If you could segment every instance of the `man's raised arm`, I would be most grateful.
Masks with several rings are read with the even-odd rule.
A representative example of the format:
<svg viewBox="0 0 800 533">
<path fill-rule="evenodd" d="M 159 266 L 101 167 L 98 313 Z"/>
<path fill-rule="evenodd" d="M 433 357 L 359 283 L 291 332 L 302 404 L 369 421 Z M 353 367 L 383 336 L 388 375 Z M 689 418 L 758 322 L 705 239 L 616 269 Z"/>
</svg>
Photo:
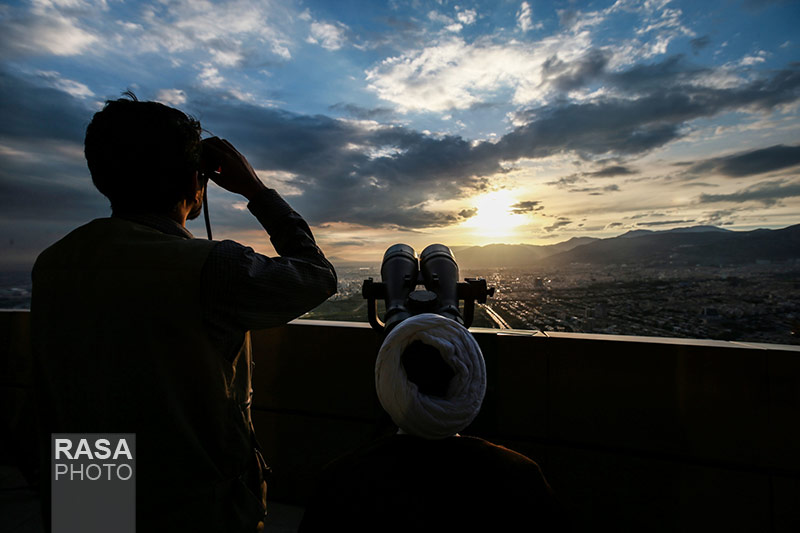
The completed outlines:
<svg viewBox="0 0 800 533">
<path fill-rule="evenodd" d="M 270 236 L 271 242 L 280 257 L 271 258 L 255 252 L 250 248 L 229 240 L 220 242 L 211 252 L 204 267 L 203 278 L 209 287 L 207 306 L 214 322 L 222 321 L 246 330 L 263 328 L 283 324 L 303 314 L 324 301 L 336 292 L 337 278 L 333 267 L 316 244 L 308 224 L 275 191 L 264 186 L 244 156 L 225 140 L 211 138 L 203 141 L 204 170 L 214 182 L 229 191 L 240 194 L 249 200 L 248 207 Z"/>
</svg>

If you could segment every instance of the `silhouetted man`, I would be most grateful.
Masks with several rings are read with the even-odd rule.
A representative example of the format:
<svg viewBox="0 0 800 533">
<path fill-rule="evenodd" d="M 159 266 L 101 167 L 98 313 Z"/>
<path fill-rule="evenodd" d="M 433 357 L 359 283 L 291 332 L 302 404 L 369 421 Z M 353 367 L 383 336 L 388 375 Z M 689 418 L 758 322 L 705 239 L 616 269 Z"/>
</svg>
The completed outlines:
<svg viewBox="0 0 800 533">
<path fill-rule="evenodd" d="M 248 331 L 283 324 L 321 303 L 336 291 L 336 273 L 316 244 L 307 223 L 273 190 L 263 185 L 244 156 L 225 140 L 212 138 L 202 141 L 200 124 L 180 111 L 154 102 L 140 102 L 131 97 L 109 102 L 94 117 L 86 132 L 85 153 L 93 183 L 111 201 L 112 217 L 92 221 L 71 233 L 40 254 L 33 271 L 33 337 L 42 399 L 43 443 L 49 452 L 49 433 L 137 433 L 137 530 L 144 531 L 255 531 L 264 515 L 266 469 L 257 447 L 250 418 L 251 388 L 251 357 Z M 194 239 L 184 223 L 200 214 L 207 179 L 249 200 L 248 208 L 268 233 L 279 257 L 271 259 L 235 242 Z"/>
</svg>

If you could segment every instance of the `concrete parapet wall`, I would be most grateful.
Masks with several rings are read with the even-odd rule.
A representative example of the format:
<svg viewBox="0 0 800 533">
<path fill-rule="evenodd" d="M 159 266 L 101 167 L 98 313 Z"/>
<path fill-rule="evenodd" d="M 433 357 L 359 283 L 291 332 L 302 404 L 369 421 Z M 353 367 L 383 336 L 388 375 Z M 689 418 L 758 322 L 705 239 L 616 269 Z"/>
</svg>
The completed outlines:
<svg viewBox="0 0 800 533">
<path fill-rule="evenodd" d="M 795 531 L 800 529 L 800 347 L 709 341 L 573 334 L 541 334 L 475 329 L 474 334 L 485 354 L 489 383 L 483 410 L 465 434 L 477 435 L 519 451 L 537 461 L 556 492 L 572 512 L 579 530 L 600 528 L 605 523 L 618 530 L 679 531 Z M 254 418 L 258 434 L 274 473 L 269 495 L 277 501 L 302 505 L 312 488 L 315 475 L 326 462 L 393 429 L 374 392 L 373 367 L 379 345 L 377 337 L 365 324 L 298 321 L 286 326 L 252 333 L 256 360 Z M 26 464 L 31 431 L 30 361 L 28 315 L 24 312 L 0 312 L 0 393 L 2 413 L 0 432 L 13 436 L 1 448 L 2 460 Z"/>
<path fill-rule="evenodd" d="M 478 435 L 521 452 L 538 461 L 550 483 L 571 510 L 579 529 L 595 529 L 604 522 L 620 530 L 702 531 L 795 531 L 800 522 L 800 349 L 796 347 L 693 340 L 570 334 L 541 334 L 474 329 L 486 359 L 489 384 L 482 412 L 465 434 Z M 275 469 L 274 497 L 302 504 L 317 472 L 326 461 L 393 429 L 374 392 L 373 365 L 379 346 L 376 335 L 364 324 L 298 321 L 288 326 L 254 334 L 254 347 L 259 357 L 256 372 L 256 419 L 260 436 Z"/>
</svg>

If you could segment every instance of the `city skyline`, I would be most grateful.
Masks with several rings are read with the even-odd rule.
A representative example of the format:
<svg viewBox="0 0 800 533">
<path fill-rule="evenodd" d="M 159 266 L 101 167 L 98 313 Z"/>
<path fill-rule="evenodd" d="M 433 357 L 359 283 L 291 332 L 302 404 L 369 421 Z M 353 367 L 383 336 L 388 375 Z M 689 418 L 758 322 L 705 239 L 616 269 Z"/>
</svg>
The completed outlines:
<svg viewBox="0 0 800 533">
<path fill-rule="evenodd" d="M 463 246 L 505 243 L 553 244 L 575 236 L 610 237 L 634 229 L 661 229 L 708 224 L 739 230 L 785 227 L 800 222 L 800 105 L 799 5 L 791 2 L 724 1 L 696 3 L 670 0 L 573 2 L 315 2 L 311 1 L 133 2 L 77 0 L 36 0 L 4 4 L 0 26 L 0 199 L 0 269 L 29 266 L 39 251 L 81 223 L 109 214 L 106 200 L 93 189 L 82 153 L 83 132 L 93 113 L 125 90 L 178 107 L 198 118 L 209 133 L 229 139 L 248 157 L 264 182 L 278 190 L 309 222 L 325 254 L 343 260 L 378 260 L 388 245 L 404 241 L 419 249 L 432 242 Z M 233 238 L 270 254 L 270 246 L 242 200 L 214 186 L 208 191 L 215 238 Z M 201 221 L 189 225 L 196 236 L 205 235 Z"/>
</svg>

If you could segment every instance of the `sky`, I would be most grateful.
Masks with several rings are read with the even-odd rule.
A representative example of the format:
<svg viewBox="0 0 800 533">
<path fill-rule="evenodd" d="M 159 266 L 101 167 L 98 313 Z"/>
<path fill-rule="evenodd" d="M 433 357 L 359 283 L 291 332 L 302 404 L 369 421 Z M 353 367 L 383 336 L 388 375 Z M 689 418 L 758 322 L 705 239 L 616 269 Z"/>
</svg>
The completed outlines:
<svg viewBox="0 0 800 533">
<path fill-rule="evenodd" d="M 714 225 L 730 229 L 781 228 L 800 221 L 800 1 L 739 0 L 695 1 L 646 0 L 590 1 L 320 1 L 256 0 L 204 1 L 38 0 L 0 3 L 0 269 L 28 269 L 39 252 L 77 226 L 110 213 L 107 200 L 93 188 L 83 155 L 83 135 L 94 112 L 129 88 L 142 100 L 158 100 L 199 118 L 207 133 L 228 139 L 248 158 L 263 181 L 280 192 L 309 223 L 325 254 L 339 261 L 378 261 L 389 245 L 402 241 L 418 249 L 435 242 L 458 246 L 504 243 L 552 244 L 578 236 L 611 237 L 632 230 Z M 267 254 L 275 253 L 242 199 L 213 185 L 208 192 L 214 238 L 233 238 Z M 205 236 L 201 218 L 188 226 L 196 236 Z"/>
</svg>

